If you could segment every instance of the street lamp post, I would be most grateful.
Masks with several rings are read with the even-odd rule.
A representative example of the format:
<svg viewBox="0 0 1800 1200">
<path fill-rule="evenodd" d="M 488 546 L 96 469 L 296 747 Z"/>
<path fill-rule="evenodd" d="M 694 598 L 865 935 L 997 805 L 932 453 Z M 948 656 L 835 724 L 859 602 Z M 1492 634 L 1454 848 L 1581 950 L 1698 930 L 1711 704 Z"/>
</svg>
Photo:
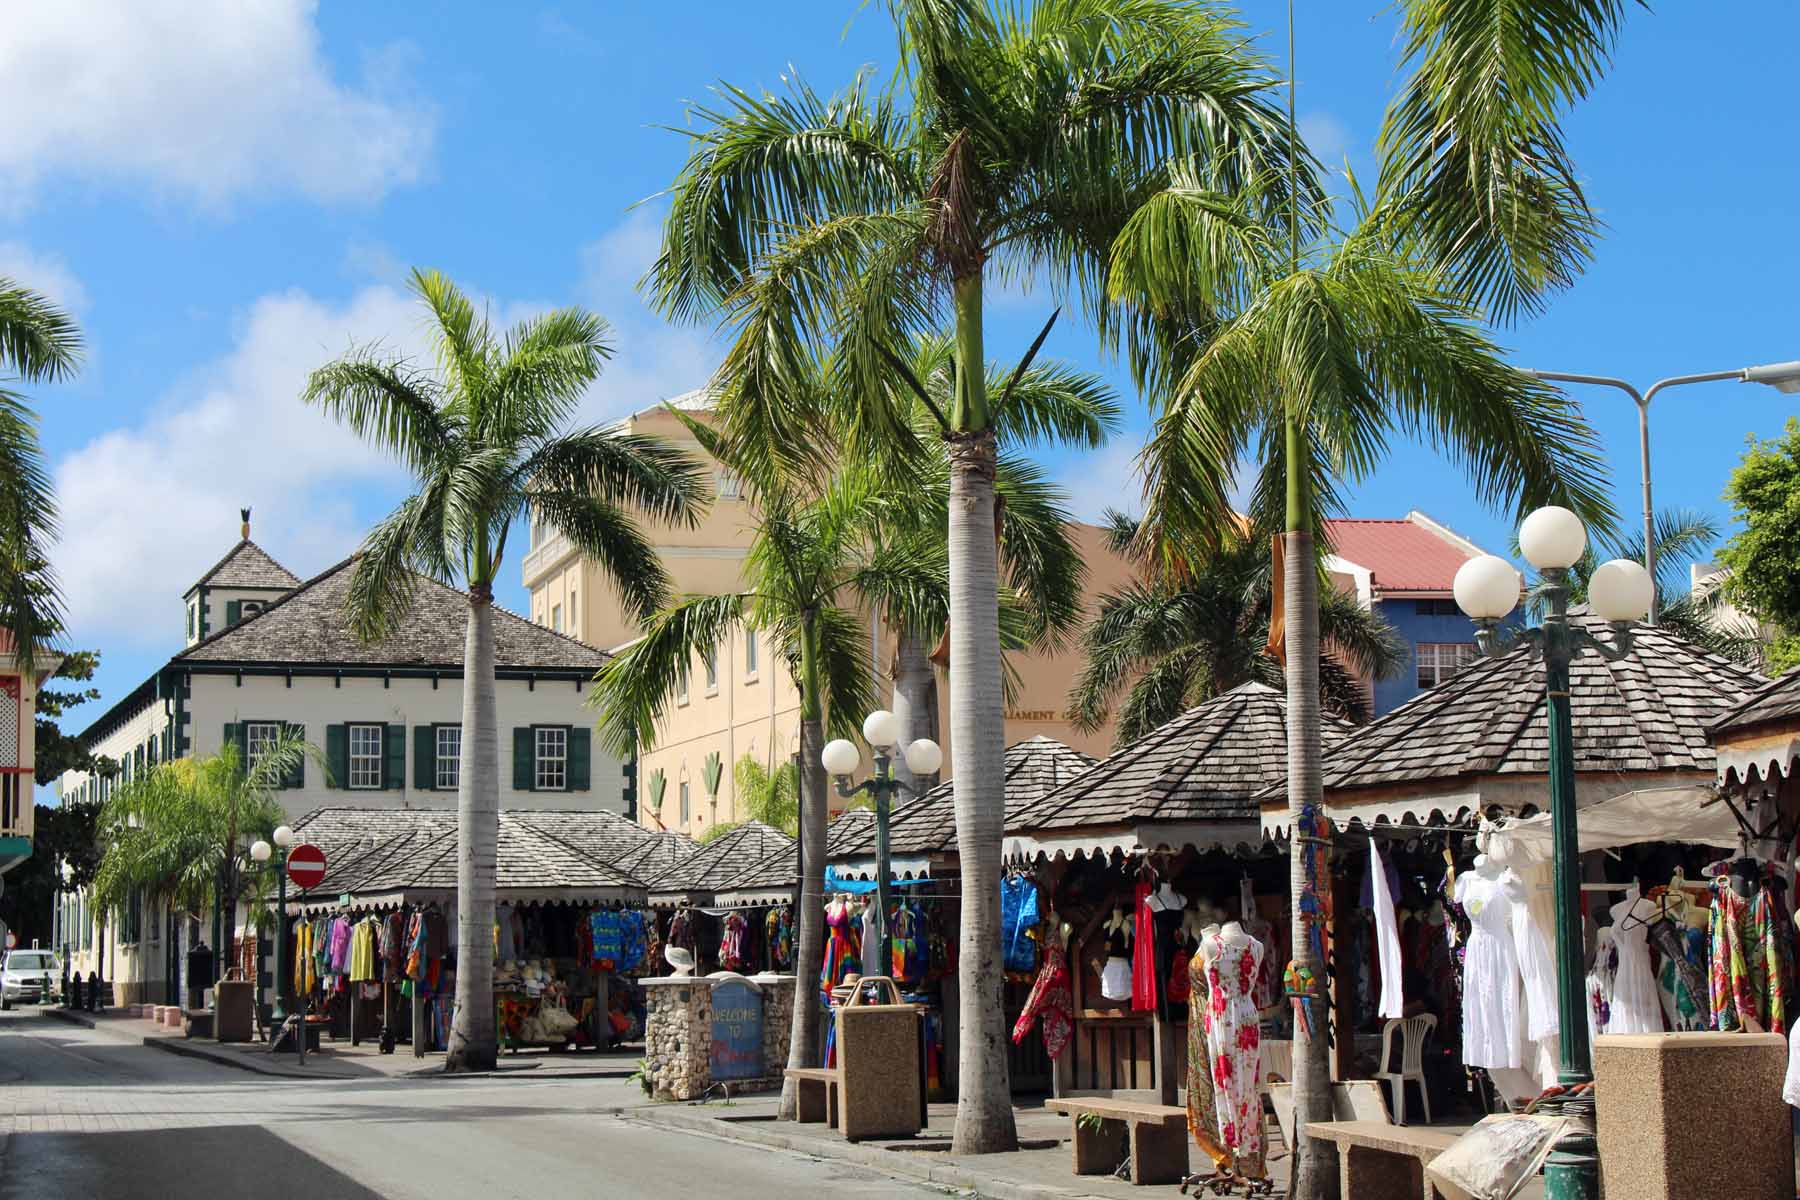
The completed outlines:
<svg viewBox="0 0 1800 1200">
<path fill-rule="evenodd" d="M 1585 1010 L 1585 951 L 1581 924 L 1575 777 L 1569 689 L 1569 665 L 1576 654 L 1589 649 L 1615 661 L 1632 653 L 1631 624 L 1649 612 L 1654 587 L 1650 572 L 1634 561 L 1617 558 L 1599 566 L 1589 583 L 1589 609 L 1612 625 L 1613 640 L 1604 641 L 1568 621 L 1568 568 L 1581 559 L 1586 545 L 1586 530 L 1574 512 L 1553 505 L 1529 514 L 1518 535 L 1523 555 L 1539 570 L 1548 610 L 1543 626 L 1520 633 L 1544 660 L 1549 724 L 1548 737 L 1550 801 L 1552 824 L 1560 1058 L 1558 1083 L 1568 1091 L 1554 1103 L 1577 1127 L 1557 1143 L 1544 1167 L 1549 1200 L 1596 1200 L 1599 1194 L 1590 1049 Z M 1454 594 L 1459 607 L 1476 622 L 1476 644 L 1487 657 L 1504 652 L 1496 637 L 1496 626 L 1519 602 L 1519 577 L 1511 562 L 1486 554 L 1465 563 L 1454 578 Z"/>
<path fill-rule="evenodd" d="M 892 796 L 908 787 L 893 775 L 891 751 L 898 748 L 915 777 L 932 775 L 942 764 L 942 751 L 936 742 L 923 738 L 899 748 L 900 730 L 899 720 L 886 709 L 869 713 L 863 724 L 864 738 L 875 751 L 873 776 L 861 784 L 851 786 L 849 778 L 862 758 L 854 744 L 841 738 L 825 745 L 821 757 L 826 771 L 835 777 L 838 795 L 848 798 L 867 791 L 873 798 L 876 815 L 877 903 L 879 921 L 874 960 L 882 965 L 879 972 L 869 971 L 869 947 L 865 946 L 863 973 L 891 974 L 891 940 L 888 920 L 891 876 L 890 815 Z"/>
<path fill-rule="evenodd" d="M 288 940 L 285 929 L 287 872 L 286 867 L 287 852 L 294 840 L 294 833 L 290 826 L 281 825 L 272 832 L 274 847 L 260 839 L 251 846 L 251 857 L 260 864 L 272 864 L 277 874 L 278 899 L 275 932 L 276 947 L 275 962 L 276 985 L 271 1017 L 271 1029 L 279 1029 L 287 1018 L 290 971 L 288 965 Z"/>
<path fill-rule="evenodd" d="M 1671 377 L 1656 381 L 1642 394 L 1628 381 L 1612 377 L 1530 369 L 1527 373 L 1540 380 L 1614 387 L 1630 395 L 1638 410 L 1641 470 L 1642 512 L 1644 536 L 1644 566 L 1654 581 L 1656 569 L 1650 455 L 1649 410 L 1652 400 L 1664 389 L 1694 384 L 1730 380 L 1768 385 L 1785 394 L 1800 393 L 1800 360 L 1737 369 Z M 1656 623 L 1658 607 L 1654 589 L 1647 620 L 1652 624 Z"/>
</svg>

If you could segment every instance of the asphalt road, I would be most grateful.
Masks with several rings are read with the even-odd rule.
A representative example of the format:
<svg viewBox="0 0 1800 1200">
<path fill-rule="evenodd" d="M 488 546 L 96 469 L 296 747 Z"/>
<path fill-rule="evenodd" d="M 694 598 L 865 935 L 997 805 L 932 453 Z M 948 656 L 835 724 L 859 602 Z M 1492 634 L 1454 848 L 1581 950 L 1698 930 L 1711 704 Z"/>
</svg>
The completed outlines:
<svg viewBox="0 0 1800 1200">
<path fill-rule="evenodd" d="M 792 1199 L 804 1195 L 919 1197 L 944 1195 L 854 1167 L 638 1124 L 608 1111 L 641 1100 L 633 1085 L 614 1080 L 401 1080 L 314 1082 L 273 1079 L 167 1053 L 20 1010 L 0 1015 L 0 1200 L 89 1197 L 111 1200 L 230 1197 L 278 1200 L 453 1200 L 460 1197 L 623 1197 L 704 1194 Z"/>
</svg>

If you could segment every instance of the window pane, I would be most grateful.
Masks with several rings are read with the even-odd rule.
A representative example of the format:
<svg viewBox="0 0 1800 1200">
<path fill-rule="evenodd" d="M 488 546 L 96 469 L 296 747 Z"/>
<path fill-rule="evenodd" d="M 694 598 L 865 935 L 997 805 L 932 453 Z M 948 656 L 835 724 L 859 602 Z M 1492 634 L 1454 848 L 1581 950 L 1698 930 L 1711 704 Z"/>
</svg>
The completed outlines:
<svg viewBox="0 0 1800 1200">
<path fill-rule="evenodd" d="M 349 730 L 349 787 L 363 789 L 376 789 L 382 786 L 383 753 L 382 748 L 383 728 L 378 725 L 350 725 Z"/>
<path fill-rule="evenodd" d="M 441 726 L 436 729 L 436 753 L 435 786 L 442 790 L 456 790 L 460 785 L 460 751 L 461 733 L 460 726 Z"/>
<path fill-rule="evenodd" d="M 757 674 L 758 666 L 758 647 L 757 636 L 754 631 L 747 631 L 746 636 L 746 646 L 745 667 L 747 676 Z"/>
<path fill-rule="evenodd" d="M 680 803 L 680 820 L 684 825 L 690 820 L 690 785 L 686 782 L 681 782 L 679 791 Z"/>
<path fill-rule="evenodd" d="M 706 685 L 709 690 L 716 690 L 718 683 L 717 660 L 717 649 L 715 645 L 707 649 L 703 657 L 705 672 Z"/>
<path fill-rule="evenodd" d="M 554 631 L 558 632 L 562 632 L 562 609 L 561 605 L 553 605 L 551 611 L 551 624 Z"/>
<path fill-rule="evenodd" d="M 567 786 L 566 755 L 567 749 L 567 729 L 562 727 L 544 727 L 536 729 L 536 787 L 540 790 L 565 790 Z"/>
<path fill-rule="evenodd" d="M 272 722 L 252 722 L 246 726 L 247 769 L 254 768 L 268 752 L 274 748 L 280 737 L 280 726 Z"/>
</svg>

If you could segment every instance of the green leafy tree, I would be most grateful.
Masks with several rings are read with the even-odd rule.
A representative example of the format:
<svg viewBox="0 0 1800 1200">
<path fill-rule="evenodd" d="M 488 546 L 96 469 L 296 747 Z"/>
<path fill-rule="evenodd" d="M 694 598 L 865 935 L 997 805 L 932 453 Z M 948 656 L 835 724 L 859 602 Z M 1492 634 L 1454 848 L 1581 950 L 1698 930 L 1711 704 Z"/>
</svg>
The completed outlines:
<svg viewBox="0 0 1800 1200">
<path fill-rule="evenodd" d="M 1780 436 L 1765 441 L 1749 437 L 1744 458 L 1730 476 L 1724 494 L 1742 528 L 1721 547 L 1717 557 L 1726 574 L 1722 589 L 1725 598 L 1781 630 L 1768 651 L 1767 668 L 1776 673 L 1800 661 L 1800 528 L 1800 419 L 1789 417 Z"/>
<path fill-rule="evenodd" d="M 799 787 L 798 770 L 793 763 L 782 763 L 771 770 L 747 753 L 740 758 L 734 769 L 735 796 L 738 809 L 747 819 L 761 822 L 792 836 L 797 836 L 799 815 Z"/>
<path fill-rule="evenodd" d="M 962 872 L 957 1152 L 1000 1152 L 1017 1146 L 1006 1066 L 998 901 L 1005 772 L 999 564 L 995 536 L 996 416 L 1008 399 L 989 392 L 983 302 L 985 284 L 1041 276 L 1054 288 L 1098 301 L 1113 236 L 1144 196 L 1163 186 L 1172 156 L 1203 156 L 1226 188 L 1261 179 L 1254 194 L 1280 204 L 1288 142 L 1267 92 L 1273 80 L 1238 24 L 1213 9 L 1167 0 L 1040 0 L 1011 6 L 984 0 L 888 0 L 902 59 L 893 89 L 878 89 L 866 73 L 829 100 L 798 81 L 779 97 L 722 87 L 716 105 L 689 114 L 690 156 L 674 184 L 661 255 L 648 281 L 652 300 L 671 317 L 724 322 L 733 340 L 720 378 L 730 381 L 721 406 L 732 439 L 805 470 L 812 465 L 808 435 L 826 402 L 851 408 L 849 453 L 869 456 L 918 436 L 886 384 L 909 338 L 950 326 L 955 333 L 955 392 L 932 432 L 945 441 L 952 479 L 949 518 L 951 745 Z M 829 346 L 843 384 L 820 395 L 793 384 Z"/>
<path fill-rule="evenodd" d="M 70 315 L 41 295 L 0 275 L 0 628 L 7 632 L 23 667 L 33 667 L 37 650 L 50 632 L 62 629 L 62 609 L 55 577 L 49 565 L 49 548 L 57 533 L 57 512 L 51 475 L 44 462 L 37 414 L 23 395 L 6 386 L 9 382 L 54 382 L 71 377 L 79 364 L 82 347 L 80 333 Z"/>
<path fill-rule="evenodd" d="M 492 329 L 465 294 L 439 272 L 415 270 L 411 287 L 428 312 L 438 360 L 433 372 L 375 347 L 362 348 L 312 373 L 303 398 L 402 461 L 419 488 L 366 537 L 350 578 L 349 615 L 360 635 L 374 641 L 404 624 L 420 574 L 465 590 L 469 601 L 464 667 L 457 879 L 460 911 L 456 1008 L 446 1069 L 455 1072 L 492 1069 L 498 1056 L 492 1000 L 494 873 L 498 828 L 499 747 L 495 705 L 493 594 L 513 527 L 531 512 L 604 569 L 629 607 L 646 616 L 660 608 L 668 591 L 666 574 L 638 525 L 638 514 L 657 521 L 696 524 L 704 498 L 700 472 L 680 451 L 660 441 L 600 427 L 566 430 L 582 395 L 612 353 L 603 319 L 575 308 L 554 310 L 502 332 Z"/>
<path fill-rule="evenodd" d="M 99 863 L 100 849 L 97 838 L 98 803 L 70 803 L 55 806 L 35 805 L 32 855 L 7 874 L 4 894 L 0 896 L 0 921 L 17 935 L 21 945 L 39 944 L 51 946 L 53 913 L 60 896 L 81 891 L 91 885 Z"/>
<path fill-rule="evenodd" d="M 1116 550 L 1140 558 L 1141 578 L 1105 596 L 1082 636 L 1087 660 L 1070 696 L 1070 715 L 1079 727 L 1091 731 L 1104 724 L 1120 694 L 1116 743 L 1126 745 L 1208 699 L 1252 680 L 1277 688 L 1285 686 L 1282 665 L 1267 649 L 1272 602 L 1272 573 L 1268 537 L 1227 532 L 1214 550 L 1193 556 L 1150 552 L 1139 538 L 1137 521 L 1109 512 L 1109 536 Z M 1369 718 L 1368 700 L 1357 673 L 1385 679 L 1406 667 L 1406 649 L 1382 617 L 1362 607 L 1353 595 L 1326 588 L 1320 598 L 1321 639 L 1325 644 L 1318 666 L 1324 709 L 1348 720 Z"/>
<path fill-rule="evenodd" d="M 92 650 L 63 651 L 60 666 L 37 692 L 35 711 L 35 780 L 38 785 L 48 785 L 65 771 L 72 770 L 111 774 L 117 765 L 92 754 L 79 737 L 62 731 L 61 720 L 75 707 L 98 700 L 101 694 L 98 688 L 58 686 L 58 681 L 89 685 L 100 663 L 100 652 Z"/>
</svg>

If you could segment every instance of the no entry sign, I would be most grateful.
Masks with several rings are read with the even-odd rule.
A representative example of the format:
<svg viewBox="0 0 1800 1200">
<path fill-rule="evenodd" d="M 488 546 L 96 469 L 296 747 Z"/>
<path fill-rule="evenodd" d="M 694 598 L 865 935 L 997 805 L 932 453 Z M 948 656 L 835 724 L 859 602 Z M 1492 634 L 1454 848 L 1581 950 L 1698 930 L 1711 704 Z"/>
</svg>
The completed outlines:
<svg viewBox="0 0 1800 1200">
<path fill-rule="evenodd" d="M 288 854 L 287 869 L 289 879 L 302 890 L 308 890 L 323 882 L 326 870 L 326 857 L 321 849 L 311 844 L 303 844 L 293 848 Z"/>
</svg>

